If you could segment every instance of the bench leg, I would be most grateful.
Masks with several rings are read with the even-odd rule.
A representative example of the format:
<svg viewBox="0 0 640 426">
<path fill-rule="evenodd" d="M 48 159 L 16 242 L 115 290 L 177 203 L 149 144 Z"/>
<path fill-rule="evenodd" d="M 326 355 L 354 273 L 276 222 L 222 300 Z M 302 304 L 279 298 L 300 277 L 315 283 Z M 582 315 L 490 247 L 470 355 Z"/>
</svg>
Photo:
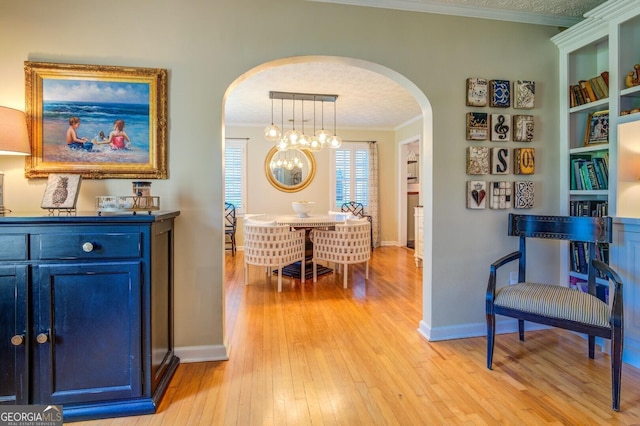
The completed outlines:
<svg viewBox="0 0 640 426">
<path fill-rule="evenodd" d="M 524 341 L 524 320 L 520 320 L 519 318 L 518 323 L 519 339 L 520 341 Z"/>
<path fill-rule="evenodd" d="M 612 390 L 612 408 L 616 411 L 620 411 L 621 374 L 622 372 L 622 361 L 623 339 L 623 333 L 621 329 L 614 329 L 612 335 L 611 346 Z"/>
<path fill-rule="evenodd" d="M 595 355 L 595 336 L 588 335 L 588 343 L 589 357 L 590 359 L 594 359 Z"/>
<path fill-rule="evenodd" d="M 487 368 L 491 370 L 492 368 L 492 361 L 494 348 L 495 332 L 495 314 L 486 314 L 487 330 Z"/>
</svg>

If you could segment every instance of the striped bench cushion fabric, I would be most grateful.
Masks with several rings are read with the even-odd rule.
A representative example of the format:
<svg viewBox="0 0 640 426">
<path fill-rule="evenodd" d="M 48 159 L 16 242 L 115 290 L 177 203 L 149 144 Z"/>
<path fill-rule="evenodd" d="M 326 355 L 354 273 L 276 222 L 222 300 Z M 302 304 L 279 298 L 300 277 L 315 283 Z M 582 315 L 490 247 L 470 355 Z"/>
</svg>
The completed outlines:
<svg viewBox="0 0 640 426">
<path fill-rule="evenodd" d="M 580 290 L 555 285 L 531 283 L 526 282 L 501 288 L 496 293 L 494 305 L 553 318 L 563 319 L 601 327 L 610 328 L 610 310 L 608 305 L 599 299 Z"/>
</svg>

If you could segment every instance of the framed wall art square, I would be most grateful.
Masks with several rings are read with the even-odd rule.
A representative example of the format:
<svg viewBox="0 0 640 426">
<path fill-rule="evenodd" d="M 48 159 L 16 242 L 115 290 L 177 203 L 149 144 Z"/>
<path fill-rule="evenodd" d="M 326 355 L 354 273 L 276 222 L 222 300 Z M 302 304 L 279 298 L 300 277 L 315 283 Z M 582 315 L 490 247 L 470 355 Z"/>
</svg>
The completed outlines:
<svg viewBox="0 0 640 426">
<path fill-rule="evenodd" d="M 514 108 L 519 109 L 530 109 L 534 108 L 535 104 L 535 81 L 517 80 L 514 84 Z"/>
<path fill-rule="evenodd" d="M 491 174 L 500 175 L 505 175 L 510 173 L 510 152 L 509 148 L 491 148 Z"/>
<path fill-rule="evenodd" d="M 491 182 L 489 190 L 490 206 L 491 209 L 508 209 L 512 208 L 513 201 L 512 183 L 505 181 L 501 181 L 497 182 Z"/>
<path fill-rule="evenodd" d="M 513 140 L 517 142 L 529 142 L 533 140 L 534 130 L 534 119 L 532 115 L 513 115 Z"/>
<path fill-rule="evenodd" d="M 475 146 L 473 147 L 468 147 L 466 155 L 466 173 L 469 175 L 482 175 L 489 174 L 490 167 L 489 154 L 489 147 L 483 147 Z"/>
<path fill-rule="evenodd" d="M 488 117 L 488 113 L 475 112 L 467 113 L 466 120 L 466 130 L 467 128 L 466 137 L 467 140 L 487 140 L 489 136 Z"/>
<path fill-rule="evenodd" d="M 511 114 L 491 114 L 491 141 L 499 141 L 503 142 L 511 140 Z"/>
<path fill-rule="evenodd" d="M 487 181 L 467 181 L 467 196 L 466 194 L 467 203 L 466 204 L 468 209 L 486 209 L 487 187 Z"/>
<path fill-rule="evenodd" d="M 493 107 L 508 108 L 511 104 L 511 84 L 509 80 L 489 80 L 489 90 L 490 106 Z"/>
<path fill-rule="evenodd" d="M 31 144 L 31 154 L 25 165 L 25 177 L 30 178 L 46 177 L 50 173 L 69 173 L 80 174 L 86 178 L 104 178 L 167 179 L 167 71 L 163 69 L 33 62 L 26 61 L 24 65 L 26 93 L 26 112 Z"/>
<path fill-rule="evenodd" d="M 487 105 L 488 89 L 488 80 L 481 78 L 468 78 L 466 82 L 466 106 L 477 106 L 482 107 Z"/>
<path fill-rule="evenodd" d="M 535 174 L 535 148 L 514 148 L 513 152 L 514 168 L 513 174 L 526 175 Z"/>
<path fill-rule="evenodd" d="M 534 182 L 524 181 L 515 181 L 514 184 L 514 195 L 515 199 L 514 208 L 519 209 L 526 209 L 534 207 L 535 191 L 535 186 Z"/>
</svg>

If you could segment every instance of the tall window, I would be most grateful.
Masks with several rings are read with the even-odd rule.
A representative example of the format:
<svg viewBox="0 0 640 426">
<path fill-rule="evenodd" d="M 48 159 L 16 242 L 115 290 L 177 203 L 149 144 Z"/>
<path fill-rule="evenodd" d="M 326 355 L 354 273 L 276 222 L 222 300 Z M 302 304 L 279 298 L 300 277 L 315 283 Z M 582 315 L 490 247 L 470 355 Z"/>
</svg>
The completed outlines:
<svg viewBox="0 0 640 426">
<path fill-rule="evenodd" d="M 343 203 L 351 201 L 362 203 L 365 208 L 368 206 L 369 186 L 369 147 L 367 142 L 344 142 L 342 147 L 333 151 L 331 167 L 336 173 L 332 173 L 333 209 L 339 210 Z"/>
<path fill-rule="evenodd" d="M 225 139 L 225 202 L 233 203 L 236 208 L 236 214 L 244 214 L 246 209 L 246 150 L 247 140 Z"/>
</svg>

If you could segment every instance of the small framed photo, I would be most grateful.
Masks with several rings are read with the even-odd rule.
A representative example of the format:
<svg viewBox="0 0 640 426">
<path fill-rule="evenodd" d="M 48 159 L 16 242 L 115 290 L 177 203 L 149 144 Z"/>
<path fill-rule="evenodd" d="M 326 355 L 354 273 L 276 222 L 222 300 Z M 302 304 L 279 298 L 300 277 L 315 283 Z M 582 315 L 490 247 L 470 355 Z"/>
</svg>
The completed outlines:
<svg viewBox="0 0 640 426">
<path fill-rule="evenodd" d="M 75 209 L 80 187 L 82 176 L 78 174 L 53 174 L 49 174 L 42 202 L 40 208 L 47 209 L 67 209 L 71 210 Z"/>
<path fill-rule="evenodd" d="M 489 80 L 490 98 L 490 106 L 493 107 L 507 108 L 511 106 L 511 84 L 509 80 Z"/>
<path fill-rule="evenodd" d="M 488 87 L 488 83 L 487 79 L 481 78 L 467 78 L 466 85 L 467 92 L 466 103 L 467 106 L 473 106 L 482 107 L 487 105 Z"/>
<path fill-rule="evenodd" d="M 535 105 L 535 82 L 533 81 L 519 80 L 514 83 L 514 108 L 519 109 L 533 109 Z"/>
<path fill-rule="evenodd" d="M 601 111 L 590 113 L 587 120 L 585 132 L 585 137 L 584 141 L 585 145 L 608 143 L 609 123 L 609 110 Z"/>
</svg>

